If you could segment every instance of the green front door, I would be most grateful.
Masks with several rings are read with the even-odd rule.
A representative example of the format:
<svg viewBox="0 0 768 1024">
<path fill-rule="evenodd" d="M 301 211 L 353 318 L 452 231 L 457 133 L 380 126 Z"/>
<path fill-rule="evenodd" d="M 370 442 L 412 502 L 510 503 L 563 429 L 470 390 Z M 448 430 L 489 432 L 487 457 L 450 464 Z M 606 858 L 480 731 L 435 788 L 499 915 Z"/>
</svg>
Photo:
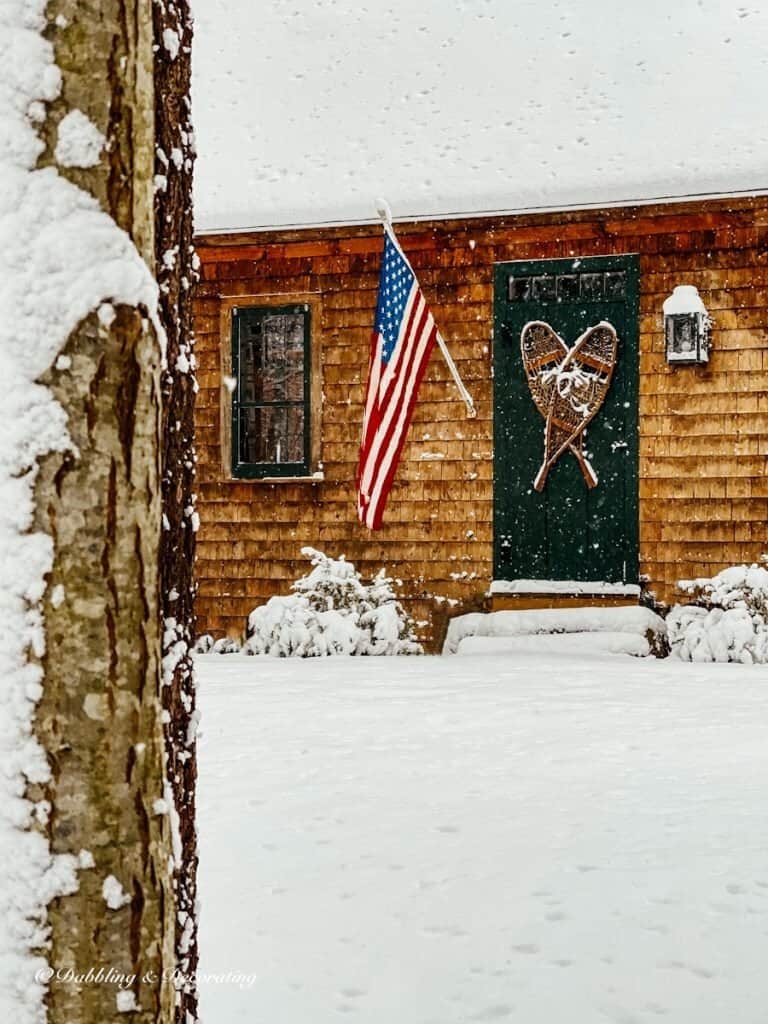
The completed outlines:
<svg viewBox="0 0 768 1024">
<path fill-rule="evenodd" d="M 639 267 L 637 255 L 502 263 L 495 267 L 494 330 L 494 577 L 498 580 L 521 579 L 638 582 L 638 299 Z M 571 347 L 589 327 L 607 320 L 618 334 L 618 350 L 613 375 L 601 407 L 584 431 L 583 450 L 598 477 L 597 486 L 588 487 L 583 470 L 572 450 L 565 450 L 550 469 L 541 492 L 533 488 L 545 451 L 545 419 L 534 403 L 521 355 L 521 332 L 530 321 L 544 321 Z"/>
</svg>

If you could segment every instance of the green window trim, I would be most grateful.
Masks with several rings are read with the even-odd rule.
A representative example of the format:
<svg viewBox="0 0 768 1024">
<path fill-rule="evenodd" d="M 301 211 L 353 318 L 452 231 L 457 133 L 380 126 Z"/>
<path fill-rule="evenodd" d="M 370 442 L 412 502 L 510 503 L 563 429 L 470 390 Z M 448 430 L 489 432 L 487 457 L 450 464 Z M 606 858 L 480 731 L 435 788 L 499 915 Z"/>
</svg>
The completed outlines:
<svg viewBox="0 0 768 1024">
<path fill-rule="evenodd" d="M 235 383 L 232 395 L 232 426 L 231 467 L 233 478 L 252 479 L 279 477 L 308 477 L 311 472 L 311 398 L 311 310 L 307 303 L 279 306 L 255 306 L 235 307 L 232 311 L 232 374 Z M 296 344 L 301 336 L 301 353 Z M 302 381 L 290 380 L 298 377 L 301 371 Z"/>
</svg>

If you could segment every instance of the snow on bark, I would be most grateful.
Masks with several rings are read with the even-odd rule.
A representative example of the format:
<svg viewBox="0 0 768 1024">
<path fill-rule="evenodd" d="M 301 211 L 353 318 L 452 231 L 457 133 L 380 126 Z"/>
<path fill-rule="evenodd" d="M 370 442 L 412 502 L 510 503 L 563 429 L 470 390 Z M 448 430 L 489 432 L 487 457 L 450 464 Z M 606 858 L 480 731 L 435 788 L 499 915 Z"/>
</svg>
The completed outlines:
<svg viewBox="0 0 768 1024">
<path fill-rule="evenodd" d="M 57 163 L 62 166 L 86 168 L 97 165 L 106 140 L 102 134 L 85 114 L 78 110 L 73 110 L 64 116 L 58 126 L 58 139 L 54 155 Z"/>
<path fill-rule="evenodd" d="M 105 902 L 108 907 L 113 910 L 117 910 L 130 903 L 131 897 L 125 891 L 119 880 L 112 875 L 108 875 L 103 882 L 102 891 L 102 895 Z"/>
<path fill-rule="evenodd" d="M 167 363 L 162 381 L 163 406 L 162 477 L 163 529 L 161 540 L 161 605 L 164 624 L 162 650 L 162 703 L 168 717 L 164 724 L 168 779 L 163 796 L 171 828 L 174 867 L 176 974 L 176 1019 L 179 1024 L 192 1024 L 197 1018 L 197 992 L 195 978 L 197 963 L 197 920 L 195 799 L 197 714 L 195 708 L 195 682 L 191 651 L 194 628 L 194 582 L 195 537 L 199 520 L 195 507 L 194 403 L 197 390 L 192 322 L 191 286 L 197 279 L 200 264 L 193 243 L 192 179 L 195 154 L 190 99 L 192 20 L 188 0 L 154 0 L 153 9 L 155 112 L 155 269 L 160 288 L 160 311 L 167 335 Z"/>
<path fill-rule="evenodd" d="M 45 982 L 28 983 L 45 961 L 32 953 L 46 944 L 46 907 L 52 898 L 77 890 L 76 868 L 90 866 L 72 854 L 51 855 L 47 840 L 33 826 L 47 817 L 48 809 L 25 798 L 28 783 L 46 783 L 50 773 L 46 755 L 31 731 L 35 705 L 42 693 L 41 659 L 46 648 L 41 603 L 53 555 L 51 538 L 32 529 L 37 461 L 48 452 L 71 450 L 64 411 L 37 379 L 52 366 L 75 326 L 106 302 L 145 307 L 159 334 L 156 284 L 129 237 L 100 208 L 95 199 L 59 175 L 56 167 L 35 168 L 44 146 L 35 127 L 45 119 L 45 105 L 58 97 L 62 83 L 50 43 L 44 39 L 46 0 L 7 0 L 0 8 L 0 275 L 0 420 L 4 424 L 0 447 L 0 707 L 0 857 L 5 867 L 0 897 L 0 1018 L 19 1024 L 40 1024 L 45 1018 Z M 91 132 L 89 144 L 68 155 L 87 160 L 95 142 Z M 58 372 L 67 372 L 66 362 L 56 363 Z"/>
</svg>

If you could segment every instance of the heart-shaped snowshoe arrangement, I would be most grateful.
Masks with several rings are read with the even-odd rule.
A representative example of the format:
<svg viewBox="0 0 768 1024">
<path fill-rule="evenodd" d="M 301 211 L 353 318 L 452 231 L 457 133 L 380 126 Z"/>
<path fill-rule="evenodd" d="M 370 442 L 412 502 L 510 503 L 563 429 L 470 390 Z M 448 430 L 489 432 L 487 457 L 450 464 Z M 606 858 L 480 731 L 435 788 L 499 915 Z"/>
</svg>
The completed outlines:
<svg viewBox="0 0 768 1024">
<path fill-rule="evenodd" d="M 535 491 L 543 490 L 550 469 L 566 450 L 570 450 L 578 461 L 588 487 L 596 487 L 598 479 L 583 450 L 583 431 L 602 406 L 609 388 L 617 360 L 618 338 L 612 325 L 603 321 L 585 331 L 570 348 L 548 323 L 533 321 L 525 325 L 520 336 L 523 364 L 534 403 L 546 422 L 544 459 L 534 482 Z"/>
</svg>

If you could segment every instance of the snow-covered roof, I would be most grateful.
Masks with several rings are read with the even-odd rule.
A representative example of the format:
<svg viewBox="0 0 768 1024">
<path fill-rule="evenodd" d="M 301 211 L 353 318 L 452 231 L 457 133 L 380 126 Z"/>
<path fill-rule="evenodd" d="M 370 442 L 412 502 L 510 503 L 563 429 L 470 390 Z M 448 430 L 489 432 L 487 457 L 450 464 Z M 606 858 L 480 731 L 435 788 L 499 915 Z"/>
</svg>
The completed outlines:
<svg viewBox="0 0 768 1024">
<path fill-rule="evenodd" d="M 371 220 L 375 196 L 387 196 L 397 218 L 615 204 L 696 195 L 767 191 L 768 107 L 764 87 L 768 71 L 768 5 L 758 0 L 449 0 L 323 0 L 196 0 L 193 99 L 199 157 L 195 176 L 198 230 Z"/>
</svg>

